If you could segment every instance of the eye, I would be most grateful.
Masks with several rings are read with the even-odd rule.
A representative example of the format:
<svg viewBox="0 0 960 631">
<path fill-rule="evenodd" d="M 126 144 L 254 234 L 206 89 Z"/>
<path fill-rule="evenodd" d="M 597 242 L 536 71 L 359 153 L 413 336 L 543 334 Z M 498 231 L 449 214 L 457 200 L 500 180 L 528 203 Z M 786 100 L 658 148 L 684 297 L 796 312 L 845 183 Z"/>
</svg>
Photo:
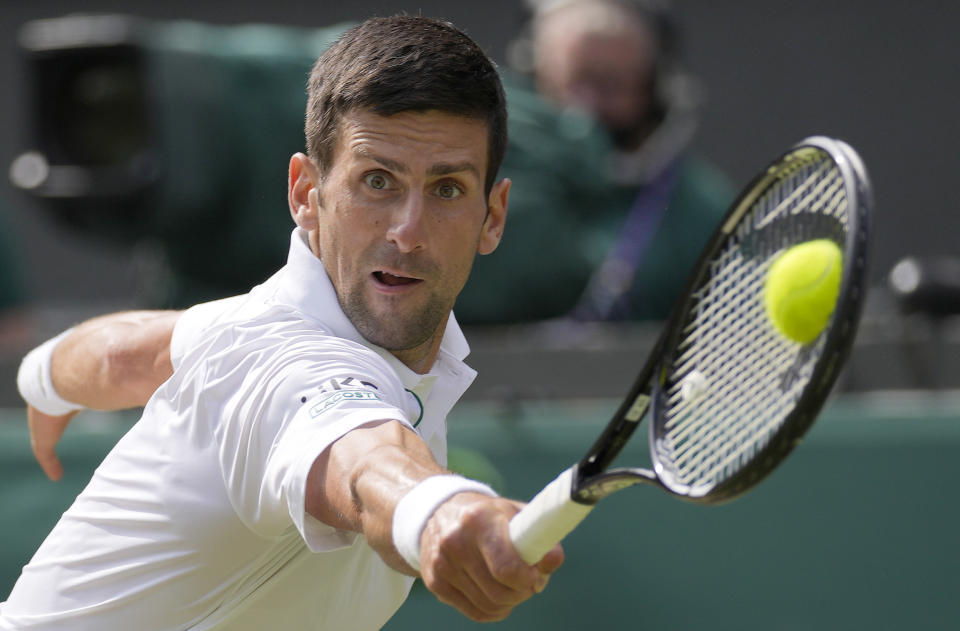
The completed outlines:
<svg viewBox="0 0 960 631">
<path fill-rule="evenodd" d="M 451 200 L 457 198 L 463 194 L 463 189 L 454 183 L 442 183 L 436 187 L 436 194 L 443 199 Z"/>
<path fill-rule="evenodd" d="M 389 180 L 385 174 L 377 172 L 364 175 L 364 182 L 371 188 L 375 190 L 386 190 L 389 186 Z"/>
</svg>

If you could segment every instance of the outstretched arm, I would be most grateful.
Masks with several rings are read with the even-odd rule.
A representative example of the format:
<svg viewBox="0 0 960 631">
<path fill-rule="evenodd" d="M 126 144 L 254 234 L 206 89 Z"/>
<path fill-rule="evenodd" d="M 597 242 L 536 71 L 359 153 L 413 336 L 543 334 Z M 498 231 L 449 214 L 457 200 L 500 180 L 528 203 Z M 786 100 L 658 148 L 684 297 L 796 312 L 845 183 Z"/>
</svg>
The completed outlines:
<svg viewBox="0 0 960 631">
<path fill-rule="evenodd" d="M 463 480 L 463 491 L 447 496 L 458 483 L 456 478 L 436 479 L 450 474 L 434 460 L 426 444 L 403 424 L 391 421 L 350 431 L 327 449 L 314 463 L 307 485 L 307 511 L 320 520 L 341 528 L 361 532 L 369 543 L 389 565 L 401 572 L 421 575 L 425 584 L 439 599 L 477 621 L 503 620 L 515 606 L 544 589 L 550 574 L 560 566 L 564 557 L 558 545 L 536 566 L 528 566 L 517 553 L 508 535 L 508 522 L 521 506 L 518 502 L 472 490 L 469 481 Z M 397 520 L 407 522 L 401 530 L 415 533 L 413 552 L 397 540 Z M 419 487 L 425 479 L 443 483 Z M 407 505 L 397 512 L 402 499 Z M 405 557 L 397 547 L 407 548 Z"/>
<path fill-rule="evenodd" d="M 181 311 L 130 311 L 97 317 L 78 325 L 49 349 L 49 355 L 24 361 L 18 380 L 27 403 L 27 415 L 33 453 L 45 472 L 53 481 L 62 477 L 62 467 L 55 453 L 56 444 L 76 411 L 65 412 L 48 408 L 30 392 L 42 392 L 43 388 L 30 388 L 30 382 L 42 381 L 41 372 L 47 369 L 49 380 L 45 387 L 52 388 L 56 396 L 80 408 L 116 410 L 144 405 L 152 394 L 172 373 L 170 357 L 170 338 Z"/>
</svg>

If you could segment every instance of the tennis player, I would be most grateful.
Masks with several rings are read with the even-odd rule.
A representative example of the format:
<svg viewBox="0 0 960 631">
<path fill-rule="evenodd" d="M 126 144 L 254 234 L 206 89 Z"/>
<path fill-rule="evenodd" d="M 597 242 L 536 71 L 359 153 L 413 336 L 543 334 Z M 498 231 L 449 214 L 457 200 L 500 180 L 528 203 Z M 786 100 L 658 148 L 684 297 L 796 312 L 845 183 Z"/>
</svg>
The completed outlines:
<svg viewBox="0 0 960 631">
<path fill-rule="evenodd" d="M 536 567 L 524 564 L 509 541 L 507 523 L 520 505 L 446 469 L 445 416 L 476 374 L 463 361 L 469 349 L 451 311 L 476 255 L 494 251 L 503 233 L 510 182 L 495 178 L 506 144 L 505 98 L 494 66 L 474 42 L 452 25 L 422 17 L 373 18 L 350 30 L 319 58 L 310 78 L 306 126 L 308 152 L 289 161 L 288 202 L 296 226 L 285 267 L 247 294 L 179 311 L 116 314 L 86 322 L 38 347 L 25 358 L 18 378 L 43 468 L 54 478 L 61 475 L 52 448 L 73 412 L 82 407 L 113 409 L 146 404 L 142 418 L 118 443 L 27 565 L 0 611 L 0 630 L 138 629 L 378 629 L 397 610 L 418 573 L 437 597 L 476 621 L 501 620 L 517 605 L 542 589 L 563 558 L 558 546 Z"/>
</svg>

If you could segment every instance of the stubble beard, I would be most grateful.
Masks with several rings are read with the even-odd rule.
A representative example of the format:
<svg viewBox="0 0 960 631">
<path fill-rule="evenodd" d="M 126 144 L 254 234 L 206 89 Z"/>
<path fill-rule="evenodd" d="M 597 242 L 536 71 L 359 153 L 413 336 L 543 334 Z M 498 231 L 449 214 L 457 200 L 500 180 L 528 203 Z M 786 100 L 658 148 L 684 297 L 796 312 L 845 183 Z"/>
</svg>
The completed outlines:
<svg viewBox="0 0 960 631">
<path fill-rule="evenodd" d="M 401 311 L 399 307 L 387 313 L 377 313 L 358 292 L 354 292 L 345 298 L 342 307 L 345 314 L 361 335 L 369 342 L 392 352 L 414 349 L 428 342 L 438 334 L 443 334 L 438 329 L 451 310 L 450 306 L 443 304 L 436 296 L 432 296 L 424 305 L 414 310 Z M 391 303 L 399 302 L 391 299 Z"/>
<path fill-rule="evenodd" d="M 423 301 L 415 302 L 411 296 L 378 296 L 371 298 L 367 293 L 369 287 L 360 282 L 339 298 L 344 313 L 364 339 L 391 352 L 400 352 L 418 348 L 444 333 L 440 329 L 453 307 L 453 300 L 444 295 L 442 275 L 437 264 L 427 260 L 398 254 L 390 248 L 381 245 L 382 250 L 369 252 L 365 259 L 378 261 L 385 266 L 403 270 L 417 277 L 430 279 L 425 281 L 431 289 Z"/>
</svg>

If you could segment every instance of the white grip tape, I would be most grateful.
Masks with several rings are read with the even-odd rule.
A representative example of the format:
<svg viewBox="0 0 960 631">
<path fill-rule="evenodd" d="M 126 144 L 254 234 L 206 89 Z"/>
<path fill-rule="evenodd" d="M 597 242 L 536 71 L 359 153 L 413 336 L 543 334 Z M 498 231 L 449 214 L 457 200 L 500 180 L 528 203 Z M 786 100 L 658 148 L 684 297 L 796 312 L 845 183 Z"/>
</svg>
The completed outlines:
<svg viewBox="0 0 960 631">
<path fill-rule="evenodd" d="M 28 353 L 21 362 L 17 378 L 18 390 L 25 401 L 34 408 L 45 414 L 53 416 L 62 416 L 74 411 L 83 410 L 83 406 L 67 401 L 57 394 L 51 376 L 51 360 L 54 348 L 59 342 L 74 330 L 71 328 L 42 344 Z"/>
<path fill-rule="evenodd" d="M 594 505 L 587 505 L 576 502 L 571 499 L 574 470 L 572 467 L 562 473 L 544 488 L 518 513 L 511 520 L 509 526 L 509 535 L 521 558 L 529 564 L 537 563 L 558 543 L 578 525 L 592 509 Z"/>
</svg>

